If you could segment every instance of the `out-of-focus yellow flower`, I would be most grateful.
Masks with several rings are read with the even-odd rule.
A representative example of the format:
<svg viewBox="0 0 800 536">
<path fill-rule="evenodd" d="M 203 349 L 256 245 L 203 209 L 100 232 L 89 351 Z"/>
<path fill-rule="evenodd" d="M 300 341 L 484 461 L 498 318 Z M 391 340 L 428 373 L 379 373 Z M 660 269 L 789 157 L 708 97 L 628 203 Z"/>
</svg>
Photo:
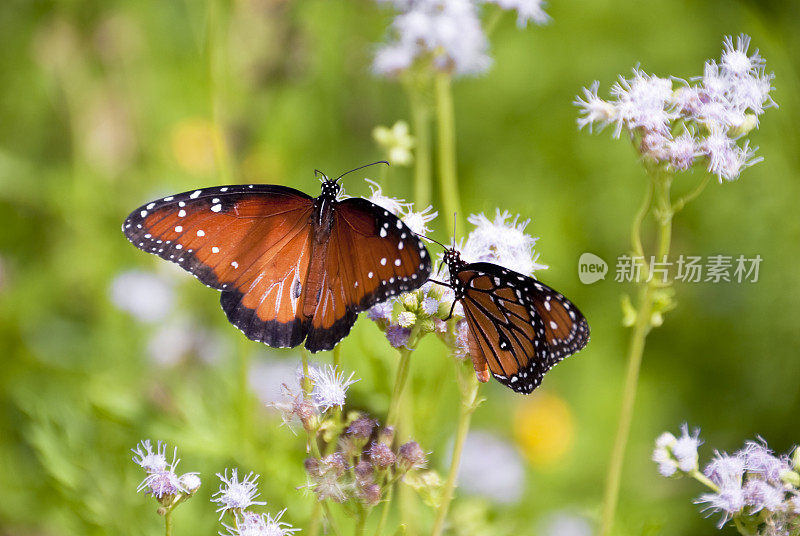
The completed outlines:
<svg viewBox="0 0 800 536">
<path fill-rule="evenodd" d="M 413 162 L 413 155 L 411 151 L 415 144 L 414 138 L 410 135 L 409 126 L 405 121 L 397 121 L 391 128 L 383 126 L 376 127 L 373 131 L 373 138 L 385 152 L 388 160 L 392 165 L 407 166 Z"/>
<path fill-rule="evenodd" d="M 173 154 L 179 165 L 188 172 L 200 174 L 210 174 L 216 170 L 215 149 L 215 143 L 221 140 L 219 131 L 210 121 L 199 118 L 185 119 L 174 126 L 171 135 L 171 146 Z"/>
<path fill-rule="evenodd" d="M 558 396 L 545 391 L 538 391 L 519 404 L 515 413 L 514 422 L 514 433 L 517 442 L 528 459 L 534 465 L 540 467 L 550 466 L 562 459 L 572 446 L 574 435 L 574 425 L 572 412 L 564 400 Z"/>
</svg>

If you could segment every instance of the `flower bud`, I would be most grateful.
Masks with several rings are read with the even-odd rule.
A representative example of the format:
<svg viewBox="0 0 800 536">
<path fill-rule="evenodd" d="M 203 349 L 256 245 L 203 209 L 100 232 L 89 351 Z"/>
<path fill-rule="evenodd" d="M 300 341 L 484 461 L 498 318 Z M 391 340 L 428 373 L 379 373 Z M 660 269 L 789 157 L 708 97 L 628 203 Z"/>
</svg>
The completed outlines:
<svg viewBox="0 0 800 536">
<path fill-rule="evenodd" d="M 314 458 L 306 458 L 304 461 L 304 465 L 306 472 L 313 476 L 320 476 L 320 464 L 318 459 Z"/>
<path fill-rule="evenodd" d="M 325 473 L 332 470 L 337 477 L 343 475 L 347 467 L 347 465 L 343 455 L 340 451 L 326 456 L 321 461 Z"/>
<path fill-rule="evenodd" d="M 399 449 L 397 462 L 399 468 L 403 471 L 407 471 L 414 468 L 424 467 L 426 463 L 426 458 L 424 452 L 418 443 L 413 440 L 402 445 Z"/>
<path fill-rule="evenodd" d="M 794 469 L 800 471 L 800 447 L 795 447 L 791 460 L 792 466 Z"/>
<path fill-rule="evenodd" d="M 393 426 L 387 426 L 382 428 L 378 434 L 378 440 L 382 443 L 386 445 L 391 445 L 393 441 L 395 433 L 395 430 Z"/>
<path fill-rule="evenodd" d="M 194 494 L 199 488 L 201 484 L 201 480 L 196 473 L 185 473 L 178 479 L 181 485 L 186 492 L 190 494 Z"/>
<path fill-rule="evenodd" d="M 374 470 L 372 465 L 368 462 L 366 460 L 362 460 L 355 466 L 354 471 L 357 481 L 361 483 L 365 483 L 373 481 Z"/>
<path fill-rule="evenodd" d="M 396 459 L 394 452 L 384 443 L 376 442 L 372 444 L 372 445 L 369 451 L 369 456 L 375 467 L 382 470 L 387 468 L 394 464 Z"/>
<path fill-rule="evenodd" d="M 381 488 L 376 484 L 372 483 L 362 487 L 359 487 L 359 494 L 363 502 L 368 505 L 373 505 L 377 504 L 380 500 L 381 496 Z"/>
<path fill-rule="evenodd" d="M 413 312 L 408 311 L 404 311 L 398 314 L 398 325 L 404 328 L 408 328 L 412 327 L 415 323 L 417 318 Z"/>
<path fill-rule="evenodd" d="M 377 424 L 375 420 L 368 417 L 360 417 L 351 423 L 347 430 L 347 433 L 355 437 L 366 441 L 369 439 L 375 426 Z"/>
<path fill-rule="evenodd" d="M 780 480 L 784 483 L 789 485 L 795 488 L 800 488 L 800 473 L 790 470 L 783 470 L 780 474 Z"/>
<path fill-rule="evenodd" d="M 319 425 L 319 421 L 316 410 L 313 404 L 310 400 L 303 397 L 298 397 L 293 404 L 293 413 L 298 417 L 306 431 L 314 431 Z"/>
<path fill-rule="evenodd" d="M 729 136 L 734 139 L 747 135 L 751 131 L 758 126 L 758 119 L 756 115 L 750 113 L 745 115 L 743 121 L 737 126 L 729 131 Z"/>
</svg>

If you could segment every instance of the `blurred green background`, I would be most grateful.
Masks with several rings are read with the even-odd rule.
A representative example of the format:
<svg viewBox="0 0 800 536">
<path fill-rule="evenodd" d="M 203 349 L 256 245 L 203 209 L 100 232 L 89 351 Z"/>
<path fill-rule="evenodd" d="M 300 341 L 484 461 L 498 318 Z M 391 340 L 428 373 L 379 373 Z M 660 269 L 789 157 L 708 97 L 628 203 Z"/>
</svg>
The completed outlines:
<svg viewBox="0 0 800 536">
<path fill-rule="evenodd" d="M 0 534 L 156 534 L 162 529 L 152 500 L 134 492 L 142 475 L 128 452 L 142 438 L 162 439 L 179 448 L 182 471 L 201 471 L 204 482 L 199 495 L 176 513 L 176 534 L 214 534 L 218 521 L 208 498 L 216 488 L 214 473 L 232 465 L 261 473 L 263 497 L 273 513 L 288 506 L 287 521 L 305 527 L 312 501 L 294 488 L 303 484 L 303 439 L 292 435 L 264 405 L 264 385 L 293 367 L 299 352 L 269 350 L 243 339 L 220 312 L 216 293 L 129 245 L 118 228 L 129 211 L 154 197 L 229 181 L 287 184 L 317 195 L 314 167 L 336 174 L 383 156 L 370 137 L 373 127 L 410 118 L 405 94 L 397 83 L 373 77 L 368 67 L 392 14 L 367 0 L 138 1 L 4 1 L 0 7 L 0 293 Z M 701 74 L 704 60 L 719 57 L 723 35 L 747 32 L 776 75 L 774 97 L 781 108 L 768 110 L 752 139 L 765 159 L 734 183 L 714 184 L 676 220 L 674 253 L 762 256 L 758 284 L 677 284 L 678 307 L 648 339 L 616 527 L 619 534 L 705 534 L 717 530 L 690 501 L 702 491 L 694 482 L 662 479 L 649 459 L 655 436 L 684 422 L 702 428 L 701 461 L 715 449 L 734 450 L 759 433 L 780 453 L 799 441 L 800 374 L 798 312 L 800 293 L 799 71 L 800 13 L 797 1 L 608 0 L 576 2 L 552 1 L 550 25 L 518 30 L 512 13 L 505 14 L 492 36 L 493 67 L 488 74 L 455 84 L 459 176 L 465 211 L 493 213 L 497 206 L 530 218 L 542 261 L 551 267 L 538 275 L 582 306 L 592 326 L 592 343 L 549 374 L 542 389 L 526 400 L 492 381 L 481 390 L 489 400 L 476 414 L 473 427 L 509 440 L 526 460 L 524 494 L 505 504 L 461 493 L 453 510 L 457 534 L 547 534 L 584 535 L 597 514 L 620 401 L 627 333 L 620 325 L 620 296 L 631 290 L 612 278 L 585 287 L 577 279 L 577 258 L 588 250 L 612 262 L 628 248 L 629 225 L 646 183 L 630 144 L 576 130 L 574 97 L 583 86 L 600 79 L 602 94 L 637 62 L 648 72 L 685 78 Z M 457 408 L 454 371 L 439 342 L 429 336 L 413 359 L 414 437 L 430 452 L 433 468 L 446 470 Z M 351 388 L 350 405 L 385 416 L 396 356 L 371 322 L 363 318 L 343 344 L 344 365 L 363 379 Z M 111 303 L 115 278 L 131 269 L 154 275 L 172 294 L 158 320 L 144 323 Z M 411 170 L 392 167 L 387 178 L 391 196 L 411 197 Z M 228 143 L 230 166 L 219 171 L 212 153 L 220 138 Z M 351 195 L 369 194 L 360 174 L 344 180 Z M 495 459 L 468 459 L 472 470 L 492 475 Z M 251 359 L 250 381 L 243 381 L 242 354 Z M 699 178 L 699 171 L 679 179 L 687 188 Z M 252 421 L 241 420 L 243 404 L 252 409 Z M 435 236 L 445 239 L 442 218 Z"/>
</svg>

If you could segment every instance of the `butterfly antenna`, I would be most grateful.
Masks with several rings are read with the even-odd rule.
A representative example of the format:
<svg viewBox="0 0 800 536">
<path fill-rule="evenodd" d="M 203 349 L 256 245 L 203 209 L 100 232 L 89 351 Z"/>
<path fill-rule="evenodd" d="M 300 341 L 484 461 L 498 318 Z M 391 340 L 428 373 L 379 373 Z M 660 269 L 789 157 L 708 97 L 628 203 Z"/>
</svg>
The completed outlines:
<svg viewBox="0 0 800 536">
<path fill-rule="evenodd" d="M 388 166 L 390 165 L 389 162 L 384 160 L 385 161 L 379 161 L 360 166 L 344 173 L 334 180 L 334 182 L 338 182 L 342 177 L 348 174 L 359 170 L 368 167 L 379 164 L 385 164 Z"/>
<path fill-rule="evenodd" d="M 452 288 L 452 286 L 450 284 L 436 280 L 432 279 L 428 279 L 428 281 L 448 288 Z"/>
<path fill-rule="evenodd" d="M 315 177 L 316 177 L 322 182 L 323 182 L 328 179 L 327 175 L 321 171 L 315 168 L 314 173 Z"/>
<path fill-rule="evenodd" d="M 454 214 L 454 218 L 453 216 L 454 221 L 453 228 L 453 248 L 455 248 L 456 238 L 457 234 L 456 233 L 457 217 L 457 213 L 455 211 Z"/>
<path fill-rule="evenodd" d="M 442 247 L 446 250 L 451 249 L 446 246 L 440 242 L 436 240 L 422 234 L 416 233 L 414 233 L 418 236 L 429 241 L 441 246 Z"/>
</svg>

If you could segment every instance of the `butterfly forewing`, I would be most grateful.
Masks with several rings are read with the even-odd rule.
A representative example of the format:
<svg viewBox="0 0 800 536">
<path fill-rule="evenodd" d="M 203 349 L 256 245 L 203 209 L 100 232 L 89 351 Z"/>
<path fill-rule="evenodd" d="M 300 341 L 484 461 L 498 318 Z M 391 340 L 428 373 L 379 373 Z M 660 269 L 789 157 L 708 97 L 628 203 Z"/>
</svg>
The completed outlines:
<svg viewBox="0 0 800 536">
<path fill-rule="evenodd" d="M 337 205 L 325 266 L 322 292 L 314 312 L 306 345 L 310 350 L 331 348 L 349 332 L 357 313 L 399 293 L 419 287 L 427 278 L 430 273 L 431 262 L 426 249 L 417 236 L 393 214 L 361 198 L 349 198 Z"/>
<path fill-rule="evenodd" d="M 221 303 L 230 321 L 249 338 L 277 347 L 297 346 L 303 339 L 307 331 L 306 320 L 300 313 L 303 296 L 303 286 L 309 271 L 310 229 L 308 224 L 313 208 L 313 199 L 302 192 L 281 186 L 259 185 L 238 185 L 202 189 L 175 195 L 146 205 L 131 214 L 123 225 L 126 236 L 139 248 L 176 263 L 210 286 L 222 290 Z"/>
<path fill-rule="evenodd" d="M 490 263 L 474 263 L 463 266 L 456 275 L 465 288 L 462 303 L 468 323 L 470 350 L 477 369 L 487 366 L 496 379 L 516 391 L 528 394 L 538 387 L 544 374 L 559 361 L 584 347 L 588 340 L 589 331 L 585 318 L 571 302 L 549 287 L 531 278 Z"/>
</svg>

